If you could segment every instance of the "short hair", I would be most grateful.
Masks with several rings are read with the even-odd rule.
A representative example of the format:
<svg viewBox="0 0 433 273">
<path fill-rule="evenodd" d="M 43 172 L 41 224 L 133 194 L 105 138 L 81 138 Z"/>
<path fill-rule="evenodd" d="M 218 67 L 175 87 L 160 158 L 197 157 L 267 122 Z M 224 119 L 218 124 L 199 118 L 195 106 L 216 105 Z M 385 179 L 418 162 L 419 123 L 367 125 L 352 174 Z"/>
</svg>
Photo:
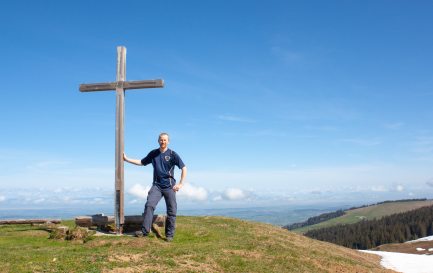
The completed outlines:
<svg viewBox="0 0 433 273">
<path fill-rule="evenodd" d="M 163 135 L 167 136 L 168 140 L 170 139 L 169 134 L 165 132 L 161 132 L 159 135 L 158 140 L 162 137 L 160 136 L 165 136 Z"/>
</svg>

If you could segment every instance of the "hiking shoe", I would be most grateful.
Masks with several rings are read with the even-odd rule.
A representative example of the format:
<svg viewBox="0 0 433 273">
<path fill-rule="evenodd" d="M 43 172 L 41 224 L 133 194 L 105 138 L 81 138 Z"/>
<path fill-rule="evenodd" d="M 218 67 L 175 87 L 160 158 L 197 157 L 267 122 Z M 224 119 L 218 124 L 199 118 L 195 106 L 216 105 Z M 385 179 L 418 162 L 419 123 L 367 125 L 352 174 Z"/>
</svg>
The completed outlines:
<svg viewBox="0 0 433 273">
<path fill-rule="evenodd" d="M 173 237 L 166 237 L 166 241 L 168 242 L 172 242 L 173 241 Z"/>
<path fill-rule="evenodd" d="M 147 235 L 148 234 L 144 234 L 140 229 L 140 231 L 136 231 L 135 233 L 135 237 L 146 237 Z"/>
</svg>

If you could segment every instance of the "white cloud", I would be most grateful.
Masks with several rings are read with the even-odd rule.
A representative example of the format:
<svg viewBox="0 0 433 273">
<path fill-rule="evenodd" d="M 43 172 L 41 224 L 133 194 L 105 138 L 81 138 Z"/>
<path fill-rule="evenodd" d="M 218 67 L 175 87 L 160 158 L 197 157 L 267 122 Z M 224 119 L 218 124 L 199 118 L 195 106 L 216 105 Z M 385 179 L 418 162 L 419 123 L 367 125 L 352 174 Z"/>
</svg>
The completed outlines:
<svg viewBox="0 0 433 273">
<path fill-rule="evenodd" d="M 25 168 L 30 169 L 37 170 L 41 170 L 45 169 L 50 170 L 57 168 L 61 168 L 69 165 L 70 163 L 66 161 L 37 161 L 39 162 L 34 162 L 31 164 L 26 166 Z"/>
<path fill-rule="evenodd" d="M 206 189 L 202 187 L 198 187 L 190 183 L 186 184 L 185 184 L 183 188 L 178 192 L 178 197 L 186 199 L 192 201 L 203 201 L 207 200 L 208 196 L 208 193 Z M 128 191 L 129 194 L 140 199 L 146 199 L 149 191 L 151 187 L 149 186 L 143 186 L 140 184 L 134 184 Z M 130 201 L 131 205 L 132 204 L 139 202 L 139 201 L 135 199 Z"/>
<path fill-rule="evenodd" d="M 387 188 L 381 185 L 377 186 L 372 186 L 371 189 L 373 192 L 386 192 L 388 191 Z"/>
<path fill-rule="evenodd" d="M 395 191 L 402 192 L 404 190 L 404 186 L 400 185 L 397 185 L 395 189 L 397 190 Z"/>
<path fill-rule="evenodd" d="M 429 179 L 427 182 L 426 180 L 426 185 L 431 186 L 429 187 L 433 187 L 433 178 Z"/>
<path fill-rule="evenodd" d="M 61 194 L 59 194 L 59 189 L 41 188 L 28 188 L 24 189 L 20 188 L 14 188 L 12 189 L 5 189 L 5 194 L 2 196 L 7 196 L 2 203 L 2 206 L 9 207 L 15 207 L 32 206 L 33 208 L 49 206 L 51 208 L 57 208 L 66 205 L 66 206 L 87 205 L 105 205 L 110 203 L 113 200 L 112 189 L 88 188 L 61 188 Z M 1 201 L 1 195 L 0 197 L 0 203 Z"/>
<path fill-rule="evenodd" d="M 431 170 L 427 168 L 414 166 L 408 166 L 404 168 L 398 166 L 383 164 L 341 166 L 305 167 L 299 166 L 292 168 L 288 162 L 287 167 L 278 169 L 240 169 L 236 171 L 224 169 L 218 170 L 196 171 L 189 174 L 190 181 L 206 181 L 208 187 L 218 191 L 230 187 L 243 188 L 247 185 L 252 188 L 262 189 L 264 184 L 271 186 L 273 189 L 284 192 L 293 192 L 293 190 L 310 189 L 315 189 L 322 190 L 325 184 L 329 190 L 336 190 L 341 189 L 342 185 L 355 187 L 360 185 L 363 190 L 367 190 L 383 191 L 391 189 L 393 181 L 410 181 L 412 187 L 426 187 L 426 178 L 431 177 Z M 433 178 L 431 184 L 433 188 Z"/>
<path fill-rule="evenodd" d="M 189 200 L 194 201 L 203 201 L 207 200 L 208 194 L 207 190 L 205 188 L 201 187 L 194 186 L 193 184 L 187 183 L 178 193 L 179 197 L 182 197 Z"/>
<path fill-rule="evenodd" d="M 145 187 L 139 184 L 134 184 L 128 191 L 128 193 L 132 195 L 141 199 L 146 199 L 150 188 L 149 186 L 145 186 Z"/>
<path fill-rule="evenodd" d="M 33 203 L 38 204 L 39 204 L 45 201 L 45 198 L 40 198 L 35 200 L 34 199 Z"/>
<path fill-rule="evenodd" d="M 226 121 L 236 122 L 253 123 L 255 122 L 255 120 L 247 118 L 231 115 L 220 115 L 219 114 L 218 119 Z"/>
<path fill-rule="evenodd" d="M 345 139 L 341 139 L 340 141 L 357 145 L 364 146 L 368 146 L 366 147 L 380 145 L 381 143 L 381 141 L 375 138 L 370 139 L 364 138 L 349 138 Z"/>
<path fill-rule="evenodd" d="M 236 188 L 228 188 L 223 192 L 222 197 L 223 199 L 232 201 L 239 200 L 243 200 L 247 198 L 248 196 L 248 194 L 244 191 L 242 189 Z"/>
<path fill-rule="evenodd" d="M 399 129 L 405 125 L 403 122 L 394 122 L 396 123 L 391 123 L 385 124 L 385 128 L 393 130 Z"/>
<path fill-rule="evenodd" d="M 99 204 L 99 205 L 103 204 L 107 204 L 107 200 L 106 200 L 102 198 L 92 198 L 94 199 L 90 201 L 90 204 Z"/>
<path fill-rule="evenodd" d="M 13 171 L 0 174 L 0 181 L 5 181 L 5 187 L 11 187 L 29 185 L 30 181 L 32 185 L 37 185 L 41 187 L 52 188 L 54 184 L 59 186 L 56 190 L 61 190 L 62 186 L 68 186 L 73 185 L 77 187 L 86 187 L 90 186 L 95 187 L 99 186 L 104 187 L 109 183 L 114 184 L 113 177 L 114 170 L 110 168 L 79 168 L 64 166 L 60 165 L 54 168 L 40 168 L 36 165 L 32 165 L 22 169 L 22 171 Z"/>
<path fill-rule="evenodd" d="M 221 201 L 222 199 L 221 195 L 218 195 L 216 196 L 211 200 L 216 201 Z"/>
<path fill-rule="evenodd" d="M 0 202 L 2 202 L 6 200 L 5 196 L 1 196 L 0 194 Z"/>
</svg>

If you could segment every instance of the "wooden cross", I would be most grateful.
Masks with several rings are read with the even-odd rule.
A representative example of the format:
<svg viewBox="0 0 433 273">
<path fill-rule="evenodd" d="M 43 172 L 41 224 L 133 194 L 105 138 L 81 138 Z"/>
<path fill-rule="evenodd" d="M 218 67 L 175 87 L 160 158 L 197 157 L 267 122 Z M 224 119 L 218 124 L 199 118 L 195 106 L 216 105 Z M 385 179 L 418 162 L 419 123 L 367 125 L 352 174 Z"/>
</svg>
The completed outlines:
<svg viewBox="0 0 433 273">
<path fill-rule="evenodd" d="M 163 87 L 164 83 L 162 79 L 153 80 L 131 81 L 126 81 L 126 48 L 122 46 L 117 46 L 117 69 L 116 82 L 87 84 L 81 84 L 79 90 L 83 92 L 101 91 L 116 90 L 116 115 L 115 138 L 115 217 L 116 233 L 122 233 L 122 227 L 124 223 L 124 161 L 123 157 L 124 151 L 124 104 L 125 90 L 130 89 L 155 88 Z"/>
</svg>

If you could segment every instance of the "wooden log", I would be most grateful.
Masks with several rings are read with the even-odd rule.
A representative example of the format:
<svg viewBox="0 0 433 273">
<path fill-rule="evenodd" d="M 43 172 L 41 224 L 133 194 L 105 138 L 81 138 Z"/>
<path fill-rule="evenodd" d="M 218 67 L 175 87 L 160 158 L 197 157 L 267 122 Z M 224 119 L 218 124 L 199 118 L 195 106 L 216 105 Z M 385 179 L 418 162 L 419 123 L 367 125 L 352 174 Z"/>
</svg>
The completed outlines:
<svg viewBox="0 0 433 273">
<path fill-rule="evenodd" d="M 77 226 L 84 227 L 88 227 L 96 225 L 97 226 L 102 226 L 112 224 L 114 223 L 114 217 L 112 216 L 105 216 L 101 214 L 96 214 L 98 215 L 86 216 L 79 216 L 75 218 L 75 223 Z"/>
<path fill-rule="evenodd" d="M 123 231 L 126 232 L 132 232 L 140 230 L 142 226 L 144 216 L 140 215 L 134 215 L 132 216 L 125 216 L 125 222 L 123 226 Z M 154 215 L 153 220 L 151 227 L 152 232 L 159 238 L 162 238 L 161 231 L 158 227 L 164 227 L 165 223 L 166 216 L 160 215 Z"/>
<path fill-rule="evenodd" d="M 0 220 L 0 225 L 15 224 L 39 224 L 52 223 L 57 224 L 61 223 L 61 220 L 59 219 L 13 219 L 9 220 Z"/>
<path fill-rule="evenodd" d="M 140 224 L 140 226 L 143 222 L 144 218 L 142 215 L 134 215 L 130 216 L 125 216 L 125 224 Z M 153 222 L 151 223 L 158 225 L 159 227 L 163 227 L 165 223 L 166 216 L 162 215 L 154 215 L 153 218 Z"/>
<path fill-rule="evenodd" d="M 92 217 L 90 216 L 79 216 L 75 218 L 75 223 L 77 226 L 84 227 L 91 227 L 92 225 Z"/>
<path fill-rule="evenodd" d="M 97 215 L 93 215 L 92 218 L 92 224 L 95 225 L 101 226 L 104 225 L 108 225 L 114 223 L 114 216 L 109 216 Z"/>
<path fill-rule="evenodd" d="M 101 213 L 96 215 L 88 216 L 79 216 L 75 218 L 76 225 L 83 227 L 99 226 L 103 226 L 115 223 L 114 222 L 114 216 L 103 216 Z M 130 216 L 125 216 L 124 225 L 142 225 L 144 218 L 142 215 L 132 215 Z M 153 219 L 153 223 L 160 227 L 164 227 L 166 216 L 162 215 L 154 215 Z"/>
</svg>

